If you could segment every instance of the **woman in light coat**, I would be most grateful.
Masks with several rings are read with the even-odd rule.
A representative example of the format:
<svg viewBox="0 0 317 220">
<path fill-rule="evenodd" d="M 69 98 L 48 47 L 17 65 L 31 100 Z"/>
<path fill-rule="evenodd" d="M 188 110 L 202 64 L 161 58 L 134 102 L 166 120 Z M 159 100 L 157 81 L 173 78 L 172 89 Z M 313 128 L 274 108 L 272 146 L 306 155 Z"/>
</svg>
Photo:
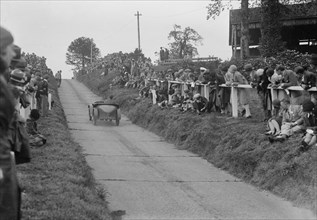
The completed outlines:
<svg viewBox="0 0 317 220">
<path fill-rule="evenodd" d="M 241 73 L 237 71 L 237 67 L 235 65 L 231 65 L 228 70 L 228 71 L 225 76 L 226 84 L 229 85 L 233 86 L 244 85 L 248 85 L 248 81 L 246 79 Z M 251 118 L 251 115 L 249 105 L 249 95 L 247 89 L 246 89 L 240 88 L 242 89 L 238 89 L 238 105 L 240 114 L 247 118 Z"/>
</svg>

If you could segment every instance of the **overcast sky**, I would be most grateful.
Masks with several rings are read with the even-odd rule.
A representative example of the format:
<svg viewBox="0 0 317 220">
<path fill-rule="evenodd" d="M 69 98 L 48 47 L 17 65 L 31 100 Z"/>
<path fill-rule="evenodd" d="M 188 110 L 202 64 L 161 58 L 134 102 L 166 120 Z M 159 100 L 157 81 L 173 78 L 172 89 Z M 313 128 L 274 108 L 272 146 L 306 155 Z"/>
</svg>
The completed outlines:
<svg viewBox="0 0 317 220">
<path fill-rule="evenodd" d="M 11 31 L 15 39 L 15 44 L 21 47 L 22 51 L 46 57 L 48 67 L 52 69 L 54 74 L 59 70 L 63 71 L 62 78 L 72 78 L 71 66 L 65 65 L 67 48 L 73 40 L 82 36 L 92 38 L 101 52 L 102 56 L 116 52 L 133 52 L 138 46 L 137 19 L 135 15 L 138 10 L 141 14 L 140 21 L 141 48 L 146 57 L 150 57 L 152 61 L 159 59 L 154 54 L 161 46 L 168 47 L 168 34 L 173 28 L 174 23 L 180 25 L 184 28 L 188 26 L 197 31 L 203 38 L 203 45 L 198 47 L 199 57 L 216 56 L 225 60 L 231 58 L 231 49 L 228 44 L 229 40 L 229 12 L 225 11 L 215 20 L 206 20 L 208 1 L 131 1 L 90 1 L 86 0 L 76 1 L 34 1 L 0 0 L 1 20 L 1 25 Z"/>
</svg>

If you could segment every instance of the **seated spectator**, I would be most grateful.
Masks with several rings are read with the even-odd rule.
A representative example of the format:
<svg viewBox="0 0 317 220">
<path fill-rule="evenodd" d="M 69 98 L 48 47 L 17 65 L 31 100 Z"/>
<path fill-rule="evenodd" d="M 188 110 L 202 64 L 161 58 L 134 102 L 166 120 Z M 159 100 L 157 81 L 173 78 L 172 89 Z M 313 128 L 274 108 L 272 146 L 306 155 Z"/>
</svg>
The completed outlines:
<svg viewBox="0 0 317 220">
<path fill-rule="evenodd" d="M 276 99 L 272 101 L 272 103 L 274 108 L 272 112 L 272 117 L 268 119 L 268 124 L 269 131 L 264 134 L 269 135 L 271 135 L 276 136 L 280 134 L 282 122 L 282 116 L 283 112 L 282 112 L 280 107 L 281 107 L 280 101 L 277 99 Z"/>
<path fill-rule="evenodd" d="M 283 109 L 282 123 L 280 135 L 279 135 L 275 137 L 269 137 L 269 141 L 271 142 L 278 141 L 282 142 L 295 133 L 298 133 L 302 131 L 303 127 L 302 113 L 301 106 L 296 105 L 292 105 L 290 104 L 290 100 L 285 98 L 285 99 L 281 100 L 281 106 Z"/>
<path fill-rule="evenodd" d="M 192 110 L 193 108 L 193 99 L 192 101 L 193 95 L 190 91 L 191 90 L 186 89 L 185 91 L 184 89 L 184 95 L 182 101 L 181 111 L 185 111 Z"/>
<path fill-rule="evenodd" d="M 304 129 L 306 129 L 304 137 L 302 139 L 302 145 L 301 150 L 305 151 L 306 150 L 310 148 L 312 146 L 316 144 L 317 124 L 317 118 L 316 111 L 314 103 L 309 100 L 305 100 L 303 103 L 302 107 L 303 109 L 303 113 L 302 118 L 304 126 Z"/>
<path fill-rule="evenodd" d="M 171 98 L 170 103 L 173 107 L 179 107 L 179 106 L 181 103 L 181 91 L 178 85 L 179 84 L 172 84 L 172 89 L 170 91 Z"/>
<path fill-rule="evenodd" d="M 37 127 L 37 123 L 36 121 L 40 118 L 40 114 L 38 110 L 36 109 L 32 109 L 30 113 L 29 117 L 26 121 L 26 129 L 29 136 L 29 142 L 31 146 L 38 146 L 38 147 L 43 145 L 46 143 L 46 139 L 43 135 L 39 133 Z"/>
<path fill-rule="evenodd" d="M 198 93 L 193 96 L 193 107 L 195 111 L 199 114 L 201 114 L 201 113 L 206 111 L 207 110 L 208 100 L 204 97 L 202 96 Z"/>
</svg>

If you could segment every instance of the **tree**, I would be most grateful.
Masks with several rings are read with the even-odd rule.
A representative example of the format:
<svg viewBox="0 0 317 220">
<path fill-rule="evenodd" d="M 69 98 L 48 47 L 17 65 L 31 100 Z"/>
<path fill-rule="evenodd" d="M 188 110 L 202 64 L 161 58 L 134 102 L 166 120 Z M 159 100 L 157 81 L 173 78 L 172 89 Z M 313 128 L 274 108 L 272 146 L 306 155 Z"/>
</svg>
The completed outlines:
<svg viewBox="0 0 317 220">
<path fill-rule="evenodd" d="M 241 48 L 240 53 L 240 59 L 243 60 L 249 57 L 250 56 L 249 47 L 249 38 L 250 40 L 249 33 L 249 21 L 248 23 L 249 17 L 249 11 L 248 13 L 249 7 L 249 1 L 247 0 L 241 0 L 241 18 L 242 16 L 241 23 L 241 29 L 240 48 Z"/>
<path fill-rule="evenodd" d="M 257 6 L 261 7 L 261 33 L 262 37 L 260 41 L 260 49 L 262 56 L 270 56 L 274 55 L 283 49 L 283 43 L 281 39 L 281 24 L 279 20 L 281 13 L 281 6 L 293 4 L 296 8 L 296 5 L 301 6 L 296 9 L 304 10 L 317 10 L 317 0 L 250 0 L 252 1 L 245 0 L 241 0 L 241 14 L 242 18 L 241 27 L 241 58 L 246 58 L 248 55 L 248 41 L 249 37 L 248 24 L 248 14 L 249 16 L 248 8 Z M 220 0 L 212 0 L 207 7 L 207 20 L 211 18 L 215 19 L 223 10 L 232 8 L 232 2 L 235 0 L 228 0 L 225 4 Z M 309 2 L 312 4 L 307 7 L 313 7 L 313 9 L 306 8 L 299 4 L 307 3 Z"/>
<path fill-rule="evenodd" d="M 66 64 L 72 65 L 75 66 L 74 70 L 78 70 L 83 69 L 87 66 L 87 64 L 91 62 L 91 58 L 92 60 L 96 60 L 101 57 L 100 56 L 100 52 L 96 45 L 93 41 L 93 39 L 88 38 L 84 37 L 80 37 L 71 42 L 71 43 L 68 48 L 66 55 Z"/>
<path fill-rule="evenodd" d="M 197 48 L 195 46 L 198 44 L 202 45 L 202 40 L 203 38 L 193 29 L 189 27 L 187 27 L 183 30 L 182 30 L 180 25 L 175 24 L 172 31 L 171 30 L 168 36 L 169 41 L 171 39 L 175 40 L 173 42 L 169 43 L 170 49 L 170 57 L 173 58 L 178 58 L 182 59 L 186 55 L 190 55 L 188 56 L 193 57 L 198 54 Z"/>
<path fill-rule="evenodd" d="M 32 70 L 36 71 L 45 72 L 49 69 L 48 68 L 46 62 L 46 58 L 42 56 L 43 57 L 38 56 L 34 53 L 30 54 L 31 53 L 22 53 L 22 55 L 25 59 L 28 65 L 30 65 Z"/>
<path fill-rule="evenodd" d="M 249 0 L 241 0 L 241 29 L 240 46 L 241 48 L 240 53 L 240 57 L 241 59 L 245 59 L 249 57 L 249 24 L 248 20 L 249 12 L 248 14 L 249 6 Z M 219 0 L 212 0 L 210 4 L 207 7 L 207 20 L 211 18 L 215 19 L 216 17 L 220 15 L 221 11 L 232 8 L 231 0 L 227 1 L 224 5 L 223 1 Z"/>
<path fill-rule="evenodd" d="M 261 31 L 260 46 L 259 48 L 262 56 L 266 57 L 278 55 L 277 54 L 282 51 L 285 50 L 284 43 L 281 36 L 281 31 L 282 25 L 279 18 L 281 14 L 281 8 L 278 0 L 262 0 L 261 5 L 261 22 L 262 26 Z"/>
</svg>

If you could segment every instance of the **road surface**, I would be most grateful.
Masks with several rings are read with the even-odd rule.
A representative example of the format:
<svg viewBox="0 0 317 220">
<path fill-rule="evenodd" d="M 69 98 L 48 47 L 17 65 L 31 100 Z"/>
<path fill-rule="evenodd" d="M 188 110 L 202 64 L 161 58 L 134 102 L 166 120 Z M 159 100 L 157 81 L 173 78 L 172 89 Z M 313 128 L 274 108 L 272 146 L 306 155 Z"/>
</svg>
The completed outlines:
<svg viewBox="0 0 317 220">
<path fill-rule="evenodd" d="M 89 121 L 87 105 L 101 99 L 90 91 L 87 87 L 75 80 L 63 80 L 59 92 L 60 97 L 73 138 L 82 146 L 88 163 L 93 168 L 93 173 L 98 182 L 102 184 L 107 192 L 107 199 L 110 210 L 125 210 L 126 214 L 123 219 L 275 219 L 316 219 L 310 211 L 298 208 L 278 197 L 247 184 L 223 171 L 216 168 L 205 160 L 185 150 L 179 150 L 172 144 L 165 142 L 162 138 L 131 123 L 128 118 L 123 115 L 118 127 L 112 122 L 100 122 L 95 126 Z"/>
</svg>

